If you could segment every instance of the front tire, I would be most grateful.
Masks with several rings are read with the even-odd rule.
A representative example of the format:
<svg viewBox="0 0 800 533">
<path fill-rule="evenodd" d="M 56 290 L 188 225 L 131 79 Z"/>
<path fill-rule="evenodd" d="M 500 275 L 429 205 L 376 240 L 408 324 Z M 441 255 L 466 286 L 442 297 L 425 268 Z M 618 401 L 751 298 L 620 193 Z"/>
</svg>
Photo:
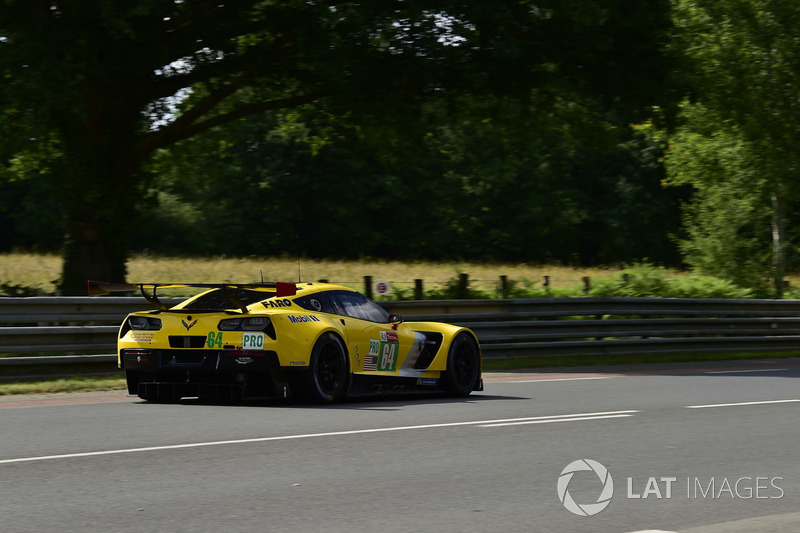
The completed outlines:
<svg viewBox="0 0 800 533">
<path fill-rule="evenodd" d="M 478 385 L 481 371 L 480 352 L 477 342 L 473 336 L 466 332 L 460 332 L 452 341 L 448 355 L 447 369 L 443 377 L 446 392 L 451 396 L 462 397 L 468 396 Z"/>
<path fill-rule="evenodd" d="M 295 371 L 290 380 L 290 386 L 293 394 L 300 399 L 314 403 L 331 403 L 342 400 L 348 393 L 350 385 L 350 371 L 347 353 L 342 342 L 339 337 L 332 333 L 326 333 L 314 344 L 308 368 Z"/>
</svg>

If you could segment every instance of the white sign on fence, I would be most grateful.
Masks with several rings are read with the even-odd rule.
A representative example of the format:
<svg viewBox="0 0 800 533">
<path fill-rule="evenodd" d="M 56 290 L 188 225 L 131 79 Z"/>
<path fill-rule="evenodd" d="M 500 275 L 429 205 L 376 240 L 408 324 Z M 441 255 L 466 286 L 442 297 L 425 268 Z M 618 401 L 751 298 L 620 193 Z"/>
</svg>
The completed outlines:
<svg viewBox="0 0 800 533">
<path fill-rule="evenodd" d="M 387 281 L 377 281 L 375 284 L 375 293 L 378 295 L 388 295 L 390 292 L 390 283 Z"/>
</svg>

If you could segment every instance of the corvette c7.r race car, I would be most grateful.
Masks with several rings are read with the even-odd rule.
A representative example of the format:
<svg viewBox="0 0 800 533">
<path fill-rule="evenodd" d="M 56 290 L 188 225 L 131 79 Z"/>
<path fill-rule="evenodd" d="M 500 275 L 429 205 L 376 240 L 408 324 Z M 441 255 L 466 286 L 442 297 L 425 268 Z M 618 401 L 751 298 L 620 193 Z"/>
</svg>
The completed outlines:
<svg viewBox="0 0 800 533">
<path fill-rule="evenodd" d="M 404 322 L 400 315 L 391 314 L 359 292 L 343 286 L 313 283 L 187 284 L 111 284 L 90 282 L 90 294 L 106 294 L 110 291 L 138 289 L 157 310 L 132 313 L 125 318 L 118 333 L 118 365 L 124 370 L 128 392 L 150 402 L 173 402 L 185 397 L 215 400 L 294 396 L 305 401 L 328 404 L 356 394 L 408 390 L 441 391 L 452 396 L 467 396 L 474 390 L 483 390 L 481 350 L 474 333 L 466 328 L 435 322 Z M 204 291 L 168 309 L 157 296 L 158 289 L 196 287 Z"/>
</svg>

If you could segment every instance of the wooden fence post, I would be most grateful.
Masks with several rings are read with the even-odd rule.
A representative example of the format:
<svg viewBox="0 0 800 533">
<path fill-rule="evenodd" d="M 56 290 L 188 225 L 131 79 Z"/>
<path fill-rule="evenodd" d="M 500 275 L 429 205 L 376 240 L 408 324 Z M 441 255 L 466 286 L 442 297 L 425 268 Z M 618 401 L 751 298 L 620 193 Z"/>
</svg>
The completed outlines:
<svg viewBox="0 0 800 533">
<path fill-rule="evenodd" d="M 367 297 L 371 299 L 373 298 L 372 281 L 372 276 L 364 276 L 364 292 Z"/>
<path fill-rule="evenodd" d="M 365 276 L 363 277 L 364 283 L 364 293 L 368 298 L 373 299 L 372 276 Z"/>
<path fill-rule="evenodd" d="M 499 286 L 500 296 L 503 300 L 507 298 L 508 284 L 507 275 L 501 275 L 499 279 Z"/>
<path fill-rule="evenodd" d="M 423 280 L 421 279 L 415 279 L 414 282 L 415 283 L 414 290 L 414 299 L 417 300 L 422 300 L 423 298 Z"/>
<path fill-rule="evenodd" d="M 468 281 L 469 275 L 466 273 L 459 274 L 459 278 L 456 297 L 459 299 L 466 299 L 467 297 Z"/>
</svg>

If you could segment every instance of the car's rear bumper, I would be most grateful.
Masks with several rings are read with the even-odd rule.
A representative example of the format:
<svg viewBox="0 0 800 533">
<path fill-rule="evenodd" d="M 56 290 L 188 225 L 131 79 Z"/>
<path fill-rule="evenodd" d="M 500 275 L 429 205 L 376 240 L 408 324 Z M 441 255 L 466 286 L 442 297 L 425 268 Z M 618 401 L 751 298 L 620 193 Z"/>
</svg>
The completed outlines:
<svg viewBox="0 0 800 533">
<path fill-rule="evenodd" d="M 277 353 L 273 351 L 246 352 L 242 351 L 207 350 L 188 350 L 124 349 L 119 356 L 126 375 L 128 392 L 144 398 L 178 399 L 184 397 L 197 397 L 211 399 L 235 399 L 255 397 L 283 397 L 287 390 L 286 380 L 279 364 Z"/>
</svg>

